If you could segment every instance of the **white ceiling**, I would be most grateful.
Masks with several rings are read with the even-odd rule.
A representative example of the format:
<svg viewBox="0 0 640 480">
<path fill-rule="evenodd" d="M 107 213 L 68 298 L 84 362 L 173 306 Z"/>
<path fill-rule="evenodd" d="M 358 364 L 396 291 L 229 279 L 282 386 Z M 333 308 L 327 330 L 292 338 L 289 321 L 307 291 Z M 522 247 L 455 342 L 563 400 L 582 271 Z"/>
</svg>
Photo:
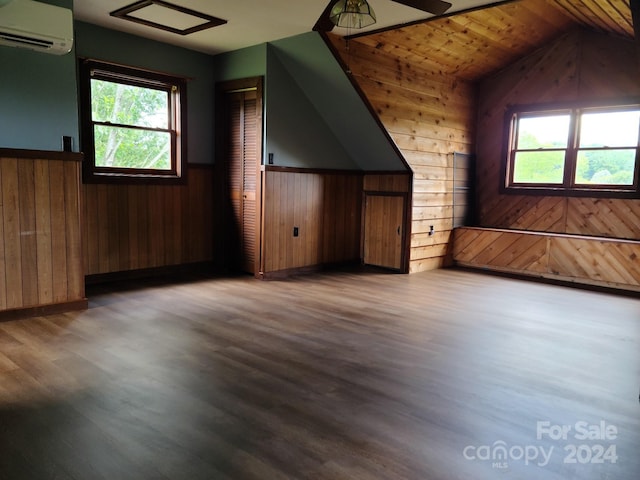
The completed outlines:
<svg viewBox="0 0 640 480">
<path fill-rule="evenodd" d="M 211 54 L 217 54 L 284 38 L 311 31 L 314 25 L 327 5 L 328 0 L 164 0 L 171 3 L 226 20 L 228 24 L 183 36 L 110 16 L 110 12 L 131 4 L 137 0 L 74 0 L 74 17 L 78 20 L 187 48 Z M 376 14 L 377 23 L 365 29 L 348 32 L 341 28 L 335 28 L 333 32 L 341 35 L 389 27 L 431 17 L 428 13 L 408 7 L 390 0 L 368 0 Z M 447 13 L 459 11 L 497 2 L 484 0 L 448 0 L 454 5 Z"/>
</svg>

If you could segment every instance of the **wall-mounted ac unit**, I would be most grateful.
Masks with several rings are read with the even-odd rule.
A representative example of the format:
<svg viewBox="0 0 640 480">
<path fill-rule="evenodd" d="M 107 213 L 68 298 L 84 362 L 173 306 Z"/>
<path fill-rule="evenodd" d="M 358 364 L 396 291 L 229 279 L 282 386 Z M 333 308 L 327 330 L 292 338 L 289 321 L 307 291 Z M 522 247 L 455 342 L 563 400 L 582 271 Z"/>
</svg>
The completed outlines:
<svg viewBox="0 0 640 480">
<path fill-rule="evenodd" d="M 14 0 L 0 7 L 0 45 L 25 48 L 37 51 L 59 55 L 65 54 L 71 51 L 73 43 L 73 17 L 72 10 L 31 0 Z"/>
</svg>

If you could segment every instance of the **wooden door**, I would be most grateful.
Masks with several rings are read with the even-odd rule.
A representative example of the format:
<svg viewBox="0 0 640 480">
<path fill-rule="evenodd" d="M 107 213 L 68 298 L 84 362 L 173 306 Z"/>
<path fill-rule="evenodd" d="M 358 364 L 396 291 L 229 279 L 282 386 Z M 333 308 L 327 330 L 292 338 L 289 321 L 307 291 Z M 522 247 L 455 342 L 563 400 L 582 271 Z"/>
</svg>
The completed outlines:
<svg viewBox="0 0 640 480">
<path fill-rule="evenodd" d="M 233 267 L 255 275 L 260 269 L 260 236 L 261 226 L 260 177 L 260 168 L 262 161 L 262 148 L 261 122 L 262 114 L 261 89 L 257 87 L 245 87 L 237 89 L 229 89 L 224 92 L 224 109 L 227 113 L 225 119 L 226 142 L 225 155 L 228 201 L 231 207 L 230 216 L 228 220 L 229 246 L 226 253 L 230 256 L 229 263 Z"/>
<path fill-rule="evenodd" d="M 364 264 L 379 266 L 398 270 L 402 269 L 404 237 L 405 197 L 400 195 L 387 195 L 365 194 L 364 251 Z"/>
</svg>

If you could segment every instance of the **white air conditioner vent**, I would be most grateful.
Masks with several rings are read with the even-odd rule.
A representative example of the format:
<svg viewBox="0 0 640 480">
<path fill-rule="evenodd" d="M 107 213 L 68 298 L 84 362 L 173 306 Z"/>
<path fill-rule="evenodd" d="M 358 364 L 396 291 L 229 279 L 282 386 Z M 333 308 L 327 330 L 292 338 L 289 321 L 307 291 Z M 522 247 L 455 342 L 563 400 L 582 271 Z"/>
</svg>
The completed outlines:
<svg viewBox="0 0 640 480">
<path fill-rule="evenodd" d="M 26 48 L 37 51 L 60 55 L 70 52 L 73 45 L 73 21 L 72 10 L 31 0 L 14 0 L 5 5 L 0 4 L 0 45 Z"/>
</svg>

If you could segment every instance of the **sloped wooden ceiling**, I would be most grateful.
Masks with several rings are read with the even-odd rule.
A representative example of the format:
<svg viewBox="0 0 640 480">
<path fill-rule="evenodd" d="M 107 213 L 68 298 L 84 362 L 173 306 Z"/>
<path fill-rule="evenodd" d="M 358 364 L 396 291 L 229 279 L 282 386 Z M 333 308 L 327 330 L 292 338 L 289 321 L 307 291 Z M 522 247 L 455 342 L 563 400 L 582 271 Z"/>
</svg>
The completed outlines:
<svg viewBox="0 0 640 480">
<path fill-rule="evenodd" d="M 551 7 L 559 10 L 583 26 L 591 28 L 602 33 L 608 33 L 617 34 L 624 37 L 633 38 L 634 33 L 629 0 L 547 0 Z"/>
<path fill-rule="evenodd" d="M 477 80 L 513 62 L 577 25 L 581 25 L 597 31 L 633 39 L 634 33 L 629 0 L 521 0 L 465 14 L 442 18 L 383 32 L 357 37 L 357 41 L 393 54 L 425 69 L 471 81 Z"/>
</svg>

